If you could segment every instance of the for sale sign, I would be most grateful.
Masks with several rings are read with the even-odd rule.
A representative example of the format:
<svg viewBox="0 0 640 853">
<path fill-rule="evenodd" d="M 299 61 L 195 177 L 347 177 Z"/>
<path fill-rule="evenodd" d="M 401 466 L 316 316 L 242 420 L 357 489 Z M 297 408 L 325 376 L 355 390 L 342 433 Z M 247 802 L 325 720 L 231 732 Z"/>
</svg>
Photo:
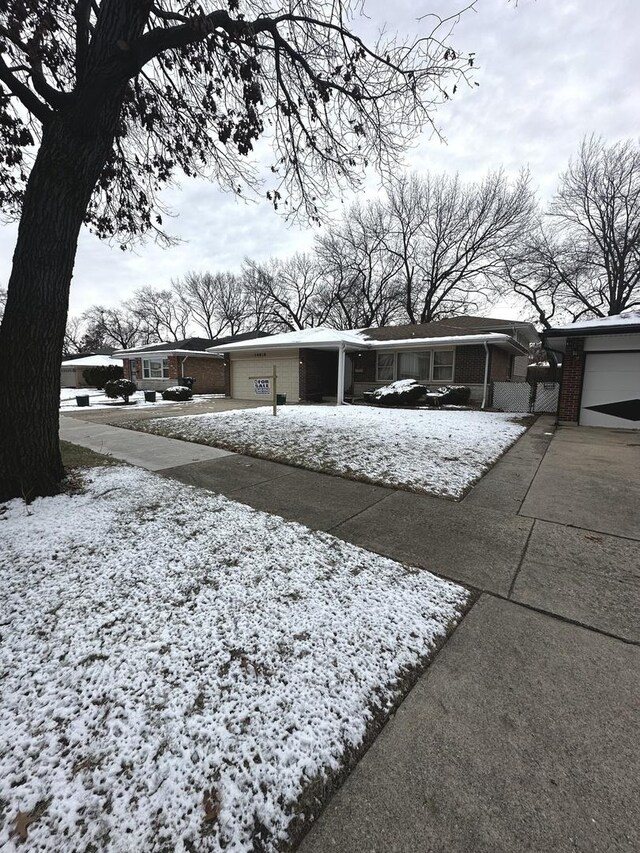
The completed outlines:
<svg viewBox="0 0 640 853">
<path fill-rule="evenodd" d="M 267 396 L 271 394 L 270 385 L 270 378 L 258 378 L 254 380 L 254 387 L 256 395 L 263 395 Z"/>
</svg>

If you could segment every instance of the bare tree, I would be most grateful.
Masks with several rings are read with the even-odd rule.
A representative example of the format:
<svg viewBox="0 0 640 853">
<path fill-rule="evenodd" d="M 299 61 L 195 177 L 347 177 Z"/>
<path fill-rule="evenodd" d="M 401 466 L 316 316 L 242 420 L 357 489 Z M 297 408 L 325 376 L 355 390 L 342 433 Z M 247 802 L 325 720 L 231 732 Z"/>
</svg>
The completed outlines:
<svg viewBox="0 0 640 853">
<path fill-rule="evenodd" d="M 293 331 L 323 324 L 329 315 L 331 307 L 323 297 L 322 288 L 323 279 L 321 270 L 313 255 L 297 253 L 285 261 L 274 259 L 263 265 L 251 260 L 245 262 L 245 286 L 252 288 L 251 300 L 253 304 L 260 305 L 264 316 L 263 324 L 273 329 Z"/>
<path fill-rule="evenodd" d="M 247 298 L 241 281 L 238 276 L 228 272 L 214 274 L 210 273 L 188 272 L 183 279 L 172 282 L 174 290 L 182 302 L 192 322 L 202 329 L 209 338 L 214 339 L 224 334 L 234 335 L 239 333 L 243 328 L 248 316 Z"/>
<path fill-rule="evenodd" d="M 328 305 L 327 322 L 336 328 L 355 328 L 390 324 L 402 314 L 402 293 L 399 284 L 399 261 L 387 249 L 385 240 L 389 223 L 388 209 L 378 201 L 367 205 L 355 204 L 349 209 L 341 222 L 329 229 L 316 243 L 316 255 L 325 280 L 324 298 Z"/>
<path fill-rule="evenodd" d="M 5 304 L 6 304 L 7 292 L 6 288 L 0 288 L 0 323 L 3 317 Z"/>
<path fill-rule="evenodd" d="M 145 335 L 152 341 L 178 341 L 187 337 L 189 322 L 189 308 L 173 289 L 157 289 L 147 286 L 137 290 L 132 298 L 125 303 L 126 311 L 138 319 L 140 330 L 145 329 Z"/>
<path fill-rule="evenodd" d="M 578 154 L 561 177 L 558 191 L 549 210 L 564 256 L 575 273 L 569 274 L 563 288 L 566 305 L 575 317 L 586 315 L 604 316 L 618 314 L 625 309 L 640 305 L 640 147 L 629 140 L 607 147 L 602 139 L 592 136 L 583 140 Z M 565 269 L 567 264 L 560 258 L 560 263 Z"/>
<path fill-rule="evenodd" d="M 630 140 L 607 147 L 601 139 L 591 136 L 583 140 L 577 156 L 561 176 L 558 189 L 547 211 L 530 231 L 524 231 L 504 258 L 504 274 L 516 293 L 521 296 L 535 309 L 537 319 L 548 328 L 553 318 L 559 317 L 564 321 L 588 316 L 603 317 L 640 305 L 640 148 Z"/>
<path fill-rule="evenodd" d="M 463 184 L 457 176 L 410 176 L 395 180 L 388 188 L 388 205 L 390 213 L 390 225 L 386 233 L 386 248 L 398 260 L 402 276 L 407 319 L 412 323 L 423 323 L 473 310 L 495 299 L 501 278 L 503 251 L 530 227 L 535 210 L 535 200 L 530 188 L 528 172 L 522 172 L 512 184 L 502 171 L 489 173 L 479 184 Z"/>
<path fill-rule="evenodd" d="M 64 346 L 63 351 L 64 355 L 79 353 L 83 351 L 84 322 L 82 318 L 77 316 L 68 317 L 65 333 Z"/>
<path fill-rule="evenodd" d="M 403 147 L 432 119 L 433 111 L 469 64 L 448 45 L 450 22 L 408 44 L 384 38 L 370 46 L 347 24 L 359 7 L 344 0 L 307 0 L 303 3 L 232 0 L 218 8 L 214 0 L 5 0 L 0 9 L 0 210 L 20 220 L 0 340 L 0 499 L 54 493 L 64 474 L 58 440 L 58 366 L 63 346 L 70 284 L 81 224 L 85 221 L 99 236 L 116 238 L 123 246 L 142 233 L 163 235 L 157 190 L 177 173 L 208 176 L 235 192 L 256 186 L 256 166 L 246 159 L 267 127 L 275 152 L 267 195 L 277 207 L 318 217 L 318 202 L 332 185 L 357 186 L 368 163 L 388 172 Z"/>
<path fill-rule="evenodd" d="M 106 308 L 102 306 L 94 306 L 86 311 L 83 315 L 83 319 L 86 324 L 90 336 L 103 342 L 105 346 L 112 346 L 119 349 L 128 349 L 132 347 L 158 341 L 153 339 L 141 318 L 123 306 L 119 308 Z"/>
</svg>

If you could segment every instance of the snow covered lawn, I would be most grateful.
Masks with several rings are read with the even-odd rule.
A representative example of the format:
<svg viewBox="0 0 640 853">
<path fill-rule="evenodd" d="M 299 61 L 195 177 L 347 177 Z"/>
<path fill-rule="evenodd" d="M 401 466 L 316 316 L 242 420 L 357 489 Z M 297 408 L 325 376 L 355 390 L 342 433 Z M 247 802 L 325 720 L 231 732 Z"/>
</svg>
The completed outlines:
<svg viewBox="0 0 640 853">
<path fill-rule="evenodd" d="M 274 418 L 270 409 L 266 408 L 145 421 L 131 426 L 168 436 L 221 447 L 242 453 L 371 482 L 457 498 L 526 430 L 515 415 L 475 411 L 385 409 L 361 406 L 346 407 L 324 406 L 286 406 L 278 408 L 278 415 Z"/>
<path fill-rule="evenodd" d="M 100 390 L 93 388 L 62 388 L 60 399 L 60 411 L 64 413 L 70 410 L 87 410 L 77 407 L 76 396 L 90 396 L 90 401 L 89 409 L 95 409 L 126 408 L 121 399 L 116 400 L 109 398 Z M 160 392 L 157 392 L 156 403 L 146 403 L 144 397 L 144 391 L 140 390 L 131 395 L 130 404 L 140 405 L 144 407 L 176 405 L 183 405 L 188 406 L 192 403 L 224 398 L 225 394 L 218 394 L 194 395 L 192 400 L 181 403 L 174 401 L 164 401 Z"/>
<path fill-rule="evenodd" d="M 154 851 L 272 851 L 287 841 L 313 781 L 328 777 L 352 757 L 370 727 L 388 711 L 413 668 L 421 664 L 465 608 L 466 590 L 307 528 L 130 467 L 89 469 L 86 493 L 37 500 L 28 507 L 16 500 L 0 509 L 0 850 L 50 852 L 77 850 L 147 853 Z M 29 834 L 27 845 L 11 832 L 17 827 Z"/>
</svg>

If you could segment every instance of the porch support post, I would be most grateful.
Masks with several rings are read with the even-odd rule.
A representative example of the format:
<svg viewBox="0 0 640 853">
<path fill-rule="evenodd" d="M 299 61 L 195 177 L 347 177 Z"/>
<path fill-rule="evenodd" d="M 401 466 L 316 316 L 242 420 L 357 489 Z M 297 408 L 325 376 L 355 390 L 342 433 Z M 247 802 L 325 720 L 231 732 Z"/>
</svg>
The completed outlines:
<svg viewBox="0 0 640 853">
<path fill-rule="evenodd" d="M 488 390 L 489 368 L 490 354 L 488 346 L 485 340 L 484 344 L 485 354 L 485 367 L 484 371 L 483 394 L 481 409 L 484 410 L 486 405 L 487 399 Z"/>
<path fill-rule="evenodd" d="M 345 349 L 344 344 L 341 344 L 338 350 L 338 367 L 337 390 L 337 405 L 339 406 L 344 403 L 344 391 L 345 369 Z"/>
</svg>

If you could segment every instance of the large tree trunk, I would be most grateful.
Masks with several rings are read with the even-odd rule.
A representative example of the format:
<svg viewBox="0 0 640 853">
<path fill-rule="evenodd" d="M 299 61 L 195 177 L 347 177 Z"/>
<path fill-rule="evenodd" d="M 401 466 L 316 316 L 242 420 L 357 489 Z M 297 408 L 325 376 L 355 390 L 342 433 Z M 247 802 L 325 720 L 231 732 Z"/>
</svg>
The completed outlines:
<svg viewBox="0 0 640 853">
<path fill-rule="evenodd" d="M 110 151 L 120 106 L 116 97 L 98 116 L 72 116 L 54 115 L 44 129 L 42 142 L 27 185 L 3 321 L 0 327 L 0 501 L 20 496 L 27 500 L 58 492 L 64 474 L 59 447 L 58 424 L 61 361 L 68 307 L 68 300 L 79 231 L 94 187 Z"/>
</svg>

